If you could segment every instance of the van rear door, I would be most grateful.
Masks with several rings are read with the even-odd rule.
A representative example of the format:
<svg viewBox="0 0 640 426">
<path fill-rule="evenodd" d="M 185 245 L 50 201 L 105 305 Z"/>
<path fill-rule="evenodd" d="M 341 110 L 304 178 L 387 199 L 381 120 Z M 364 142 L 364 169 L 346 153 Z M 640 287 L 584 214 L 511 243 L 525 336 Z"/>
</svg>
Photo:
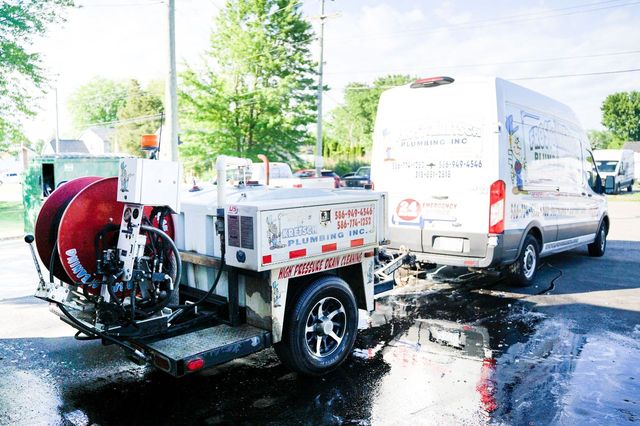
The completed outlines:
<svg viewBox="0 0 640 426">
<path fill-rule="evenodd" d="M 403 245 L 412 250 L 482 257 L 486 252 L 486 242 L 474 248 L 466 236 L 473 234 L 482 235 L 486 241 L 489 225 L 489 191 L 492 183 L 499 179 L 498 126 L 495 80 L 483 80 L 475 82 L 454 82 L 445 85 L 405 86 L 387 91 L 381 97 L 376 122 L 372 155 L 372 181 L 375 189 L 389 193 L 389 234 L 392 248 Z"/>
</svg>

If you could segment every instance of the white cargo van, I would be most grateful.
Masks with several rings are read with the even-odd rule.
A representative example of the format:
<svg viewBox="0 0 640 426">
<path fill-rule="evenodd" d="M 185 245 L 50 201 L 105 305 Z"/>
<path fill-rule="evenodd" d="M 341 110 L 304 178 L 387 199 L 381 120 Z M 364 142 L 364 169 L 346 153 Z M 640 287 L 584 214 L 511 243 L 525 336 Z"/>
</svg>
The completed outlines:
<svg viewBox="0 0 640 426">
<path fill-rule="evenodd" d="M 404 247 L 416 253 L 418 260 L 423 262 L 479 268 L 496 268 L 507 266 L 515 283 L 526 285 L 532 281 L 540 257 L 588 244 L 591 256 L 601 256 L 605 250 L 609 221 L 606 201 L 602 194 L 602 183 L 595 165 L 588 140 L 571 109 L 557 101 L 502 79 L 455 80 L 449 77 L 420 79 L 412 84 L 391 89 L 383 93 L 380 100 L 374 132 L 371 179 L 377 190 L 388 193 L 389 234 L 392 248 Z"/>
<path fill-rule="evenodd" d="M 634 174 L 635 170 L 634 161 L 634 153 L 630 150 L 594 150 L 594 157 L 600 174 L 603 180 L 606 180 L 610 175 L 613 179 L 611 192 L 618 193 L 625 188 L 628 192 L 632 191 L 634 180 Z"/>
</svg>

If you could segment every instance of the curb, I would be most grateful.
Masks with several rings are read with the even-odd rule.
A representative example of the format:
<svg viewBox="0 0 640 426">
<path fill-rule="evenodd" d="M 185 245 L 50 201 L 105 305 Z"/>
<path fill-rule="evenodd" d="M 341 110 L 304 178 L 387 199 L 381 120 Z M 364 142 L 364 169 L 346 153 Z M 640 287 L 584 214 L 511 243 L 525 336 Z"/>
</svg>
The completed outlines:
<svg viewBox="0 0 640 426">
<path fill-rule="evenodd" d="M 4 237 L 0 237 L 0 242 L 5 241 L 17 240 L 23 238 L 23 235 L 19 235 L 17 236 L 12 236 Z"/>
</svg>

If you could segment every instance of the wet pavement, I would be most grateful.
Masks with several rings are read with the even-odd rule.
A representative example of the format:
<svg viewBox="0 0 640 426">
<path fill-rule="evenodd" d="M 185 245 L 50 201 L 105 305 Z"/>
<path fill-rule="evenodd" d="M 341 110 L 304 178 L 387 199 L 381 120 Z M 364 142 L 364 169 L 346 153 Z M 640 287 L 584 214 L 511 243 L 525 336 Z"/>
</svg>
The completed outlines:
<svg viewBox="0 0 640 426">
<path fill-rule="evenodd" d="M 604 258 L 592 259 L 582 249 L 544 259 L 533 287 L 513 289 L 507 281 L 492 277 L 477 277 L 463 284 L 455 280 L 463 271 L 447 267 L 431 278 L 409 276 L 405 285 L 377 300 L 377 307 L 359 336 L 353 354 L 339 370 L 322 378 L 301 377 L 287 370 L 270 350 L 180 380 L 156 371 L 128 362 L 117 347 L 103 347 L 95 341 L 74 341 L 71 330 L 48 312 L 46 305 L 26 296 L 0 301 L 0 424 L 110 425 L 115 424 L 440 424 L 628 424 L 640 422 L 640 241 L 612 241 Z"/>
</svg>

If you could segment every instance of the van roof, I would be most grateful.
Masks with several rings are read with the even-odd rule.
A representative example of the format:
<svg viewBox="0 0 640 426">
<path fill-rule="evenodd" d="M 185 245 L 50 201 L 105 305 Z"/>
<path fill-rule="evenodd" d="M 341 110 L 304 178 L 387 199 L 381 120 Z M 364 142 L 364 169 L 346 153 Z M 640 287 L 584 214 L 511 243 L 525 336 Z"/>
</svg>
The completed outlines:
<svg viewBox="0 0 640 426">
<path fill-rule="evenodd" d="M 528 88 L 504 79 L 492 76 L 464 76 L 459 78 L 455 77 L 453 83 L 444 85 L 424 88 L 411 88 L 411 83 L 405 85 L 392 88 L 384 92 L 383 97 L 386 93 L 400 95 L 402 92 L 420 90 L 447 90 L 448 87 L 454 87 L 463 84 L 487 84 L 495 87 L 498 98 L 501 96 L 510 102 L 531 107 L 532 108 L 551 113 L 559 118 L 579 125 L 580 123 L 572 109 L 568 106 L 552 98 Z"/>
<path fill-rule="evenodd" d="M 631 152 L 630 150 L 618 149 L 604 149 L 600 150 L 594 150 L 593 153 L 595 157 L 599 158 L 603 158 L 619 159 L 625 151 L 627 151 Z"/>
</svg>

